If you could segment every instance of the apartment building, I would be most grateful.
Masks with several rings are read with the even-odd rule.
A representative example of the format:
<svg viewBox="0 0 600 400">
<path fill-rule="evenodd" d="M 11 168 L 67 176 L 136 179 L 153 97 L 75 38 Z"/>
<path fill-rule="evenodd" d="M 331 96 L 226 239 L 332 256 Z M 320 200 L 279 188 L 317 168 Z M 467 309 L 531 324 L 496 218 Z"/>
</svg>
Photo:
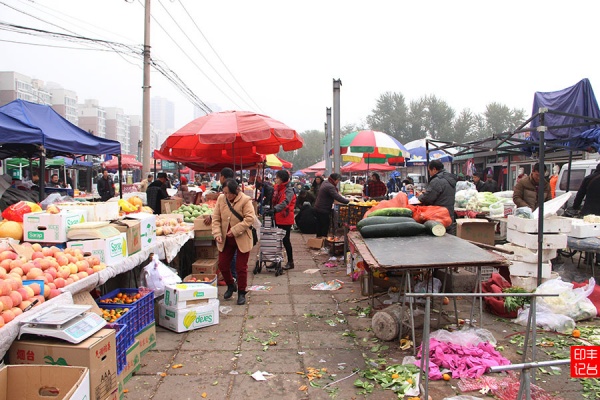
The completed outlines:
<svg viewBox="0 0 600 400">
<path fill-rule="evenodd" d="M 95 99 L 86 99 L 83 104 L 78 104 L 78 118 L 79 122 L 78 126 L 82 129 L 93 134 L 94 135 L 99 137 L 106 138 L 106 112 L 104 108 L 99 105 L 99 101 Z"/>
<path fill-rule="evenodd" d="M 131 154 L 130 145 L 130 117 L 124 113 L 123 109 L 116 107 L 105 107 L 106 115 L 106 138 L 109 139 L 119 141 L 121 144 L 121 151 L 125 154 Z"/>
</svg>

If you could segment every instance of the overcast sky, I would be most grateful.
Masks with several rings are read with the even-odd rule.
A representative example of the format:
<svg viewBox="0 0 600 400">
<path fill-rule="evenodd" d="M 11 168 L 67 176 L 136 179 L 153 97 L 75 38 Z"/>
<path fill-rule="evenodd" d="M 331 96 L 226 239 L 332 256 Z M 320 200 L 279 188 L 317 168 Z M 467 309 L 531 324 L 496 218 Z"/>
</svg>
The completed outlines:
<svg viewBox="0 0 600 400">
<path fill-rule="evenodd" d="M 152 57 L 165 63 L 205 103 L 214 108 L 258 111 L 278 119 L 300 132 L 311 129 L 322 130 L 327 107 L 333 106 L 333 79 L 341 79 L 341 124 L 360 123 L 373 109 L 379 96 L 386 91 L 401 92 L 408 101 L 433 94 L 444 100 L 458 112 L 465 107 L 479 114 L 490 101 L 531 112 L 534 91 L 555 91 L 573 85 L 583 78 L 589 78 L 594 88 L 600 91 L 600 55 L 597 50 L 599 1 L 494 1 L 306 0 L 301 2 L 249 0 L 152 0 Z M 0 30 L 0 70 L 19 72 L 44 81 L 56 82 L 78 94 L 80 102 L 95 97 L 104 106 L 122 107 L 128 114 L 142 114 L 142 71 L 140 58 L 101 51 L 65 49 L 60 47 L 92 47 L 87 45 Z M 143 44 L 143 0 L 0 0 L 0 22 L 134 45 Z M 193 119 L 193 106 L 160 73 L 152 72 L 151 95 L 165 97 L 176 103 L 176 129 Z M 37 46 L 14 42 L 43 44 Z"/>
</svg>

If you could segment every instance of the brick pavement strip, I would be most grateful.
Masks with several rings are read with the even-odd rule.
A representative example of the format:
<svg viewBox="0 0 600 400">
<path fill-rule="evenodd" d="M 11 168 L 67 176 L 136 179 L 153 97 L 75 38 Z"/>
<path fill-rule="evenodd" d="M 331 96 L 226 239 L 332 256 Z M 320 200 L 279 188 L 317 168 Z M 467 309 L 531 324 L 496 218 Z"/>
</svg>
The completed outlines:
<svg viewBox="0 0 600 400">
<path fill-rule="evenodd" d="M 310 368 L 327 368 L 327 378 L 318 382 L 321 386 L 348 376 L 354 370 L 367 368 L 367 362 L 383 359 L 389 364 L 399 364 L 405 356 L 412 355 L 412 351 L 398 350 L 397 341 L 383 342 L 377 340 L 370 328 L 371 318 L 358 318 L 356 308 L 366 308 L 371 304 L 360 295 L 360 285 L 345 275 L 345 266 L 329 268 L 323 266 L 330 256 L 305 247 L 308 236 L 292 233 L 292 241 L 295 251 L 296 268 L 279 277 L 264 270 L 257 275 L 251 274 L 257 254 L 254 249 L 249 261 L 250 271 L 248 284 L 273 286 L 270 291 L 250 292 L 246 306 L 236 306 L 235 301 L 221 301 L 221 306 L 229 306 L 233 309 L 228 315 L 220 314 L 220 324 L 178 335 L 157 326 L 157 347 L 142 358 L 143 367 L 125 386 L 128 391 L 124 398 L 129 400 L 146 399 L 170 400 L 198 399 L 205 392 L 208 399 L 221 399 L 234 400 L 246 398 L 273 399 L 343 399 L 362 398 L 353 386 L 356 375 L 336 383 L 326 390 L 308 385 L 308 379 L 298 373 Z M 521 360 L 515 348 L 508 343 L 507 334 L 525 329 L 487 314 L 484 319 L 484 328 L 491 330 L 499 343 L 505 347 L 503 355 L 517 363 Z M 536 383 L 552 393 L 560 391 L 565 399 L 580 398 L 582 384 L 569 378 L 566 366 L 561 375 L 552 377 L 541 375 Z M 430 394 L 434 400 L 459 394 L 455 380 L 430 382 Z M 337 278 L 344 282 L 344 289 L 334 292 L 312 291 L 309 285 Z M 392 399 L 397 397 L 390 391 L 385 391 L 377 386 L 368 399 Z M 258 370 L 274 374 L 265 382 L 258 382 L 248 375 Z M 269 331 L 277 333 L 275 346 L 262 345 L 273 335 Z M 316 274 L 303 274 L 304 269 L 320 269 Z M 471 309 L 461 305 L 461 318 Z M 172 369 L 172 364 L 183 364 L 180 369 Z M 483 399 L 491 399 L 478 393 L 463 393 L 474 394 Z M 226 288 L 219 286 L 220 299 Z M 307 390 L 298 390 L 306 384 Z"/>
</svg>

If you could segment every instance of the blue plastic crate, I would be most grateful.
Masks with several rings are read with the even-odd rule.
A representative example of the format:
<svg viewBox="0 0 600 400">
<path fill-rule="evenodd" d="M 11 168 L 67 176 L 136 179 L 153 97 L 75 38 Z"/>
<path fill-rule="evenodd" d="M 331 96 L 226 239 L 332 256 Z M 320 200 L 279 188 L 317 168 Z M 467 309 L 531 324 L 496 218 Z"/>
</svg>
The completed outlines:
<svg viewBox="0 0 600 400">
<path fill-rule="evenodd" d="M 136 301 L 128 305 L 124 304 L 110 303 L 111 305 L 124 306 L 135 305 L 135 314 L 133 324 L 134 333 L 137 334 L 147 325 L 154 320 L 154 292 L 148 289 L 144 289 L 144 295 Z M 107 305 L 101 302 L 101 300 L 111 299 L 115 297 L 120 293 L 123 293 L 129 295 L 134 295 L 140 292 L 140 289 L 134 288 L 124 288 L 120 289 L 116 289 L 97 299 L 96 302 L 100 305 Z"/>
<path fill-rule="evenodd" d="M 136 308 L 134 305 L 114 304 L 97 304 L 101 309 L 105 309 L 128 308 L 129 311 L 121 315 L 122 316 L 112 323 L 117 324 L 125 325 L 126 336 L 130 338 L 131 343 L 133 343 L 133 338 L 137 332 L 135 327 L 136 315 L 135 316 Z"/>
<path fill-rule="evenodd" d="M 127 351 L 134 341 L 133 330 L 127 328 L 127 325 L 115 323 L 107 324 L 106 327 L 112 329 L 116 330 L 116 343 L 117 365 L 117 374 L 120 374 L 126 365 L 127 361 L 126 359 Z"/>
</svg>

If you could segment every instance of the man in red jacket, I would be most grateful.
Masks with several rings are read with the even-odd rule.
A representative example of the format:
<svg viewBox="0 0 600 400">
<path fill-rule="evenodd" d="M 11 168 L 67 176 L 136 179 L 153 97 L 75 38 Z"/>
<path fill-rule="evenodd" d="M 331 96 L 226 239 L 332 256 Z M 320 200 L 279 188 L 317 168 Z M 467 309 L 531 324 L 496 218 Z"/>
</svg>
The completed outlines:
<svg viewBox="0 0 600 400">
<path fill-rule="evenodd" d="M 294 222 L 294 210 L 296 202 L 296 196 L 293 188 L 289 181 L 289 173 L 285 170 L 280 170 L 276 172 L 274 191 L 272 199 L 273 209 L 266 214 L 274 215 L 275 222 L 278 228 L 283 229 L 286 233 L 283 239 L 283 243 L 287 256 L 287 264 L 282 268 L 285 270 L 294 269 L 293 252 L 290 238 L 291 228 Z"/>
</svg>

